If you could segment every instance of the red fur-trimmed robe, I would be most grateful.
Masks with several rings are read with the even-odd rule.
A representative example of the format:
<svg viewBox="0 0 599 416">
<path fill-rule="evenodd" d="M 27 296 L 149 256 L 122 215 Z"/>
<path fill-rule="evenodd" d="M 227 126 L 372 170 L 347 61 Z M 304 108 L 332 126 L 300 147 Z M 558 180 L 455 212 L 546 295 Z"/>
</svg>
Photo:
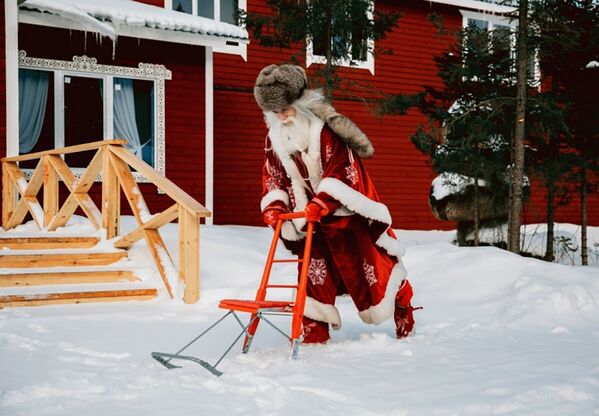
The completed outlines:
<svg viewBox="0 0 599 416">
<path fill-rule="evenodd" d="M 289 155 L 278 139 L 266 138 L 266 152 L 263 170 L 263 192 L 261 204 L 262 211 L 274 207 L 281 207 L 290 212 L 302 211 L 308 202 L 316 196 L 337 209 L 316 224 L 309 272 L 308 295 L 305 311 L 305 316 L 314 320 L 330 323 L 335 328 L 340 327 L 341 321 L 338 311 L 334 304 L 336 296 L 347 293 L 351 296 L 364 322 L 378 324 L 393 315 L 396 294 L 406 272 L 401 260 L 403 249 L 391 230 L 391 217 L 387 207 L 381 202 L 362 162 L 352 149 L 324 123 L 312 122 L 308 151 Z M 287 247 L 295 254 L 300 254 L 303 248 L 305 219 L 286 221 L 283 226 L 282 237 Z"/>
</svg>

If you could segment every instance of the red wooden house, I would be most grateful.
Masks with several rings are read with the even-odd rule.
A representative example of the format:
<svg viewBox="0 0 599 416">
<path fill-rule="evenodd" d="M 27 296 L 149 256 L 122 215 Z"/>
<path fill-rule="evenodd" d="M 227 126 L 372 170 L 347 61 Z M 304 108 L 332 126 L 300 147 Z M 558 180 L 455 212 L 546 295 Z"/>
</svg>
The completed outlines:
<svg viewBox="0 0 599 416">
<path fill-rule="evenodd" d="M 265 0 L 55 0 L 29 0 L 17 5 L 17 0 L 7 0 L 1 10 L 0 50 L 0 156 L 8 156 L 116 137 L 127 138 L 133 151 L 213 211 L 215 223 L 261 225 L 259 206 L 263 141 L 266 130 L 251 91 L 258 71 L 267 64 L 286 62 L 297 50 L 266 49 L 249 40 L 246 32 L 233 24 L 233 7 L 268 12 Z M 395 228 L 420 229 L 450 228 L 455 226 L 434 219 L 428 206 L 429 188 L 434 175 L 425 157 L 408 140 L 423 117 L 415 112 L 403 117 L 376 117 L 365 99 L 376 91 L 390 93 L 419 91 L 424 85 L 439 85 L 433 56 L 442 52 L 454 41 L 449 34 L 439 35 L 427 17 L 432 11 L 442 17 L 449 32 L 471 22 L 490 29 L 498 25 L 511 25 L 500 15 L 510 9 L 493 1 L 457 0 L 375 0 L 376 9 L 401 11 L 400 25 L 378 46 L 393 53 L 366 58 L 356 66 L 342 68 L 341 75 L 352 87 L 337 94 L 334 103 L 337 110 L 353 119 L 373 141 L 377 156 L 366 162 L 383 200 L 390 206 Z M 544 195 L 537 189 L 526 212 L 528 222 L 544 222 Z M 556 221 L 580 223 L 578 201 L 558 210 Z M 310 49 L 303 55 L 309 73 L 319 64 L 319 56 Z M 163 210 L 166 203 L 157 191 L 147 203 Z M 599 226 L 599 210 L 589 209 L 589 224 Z M 85 156 L 68 163 L 86 165 Z M 596 193 L 589 202 L 590 207 L 599 203 Z"/>
</svg>

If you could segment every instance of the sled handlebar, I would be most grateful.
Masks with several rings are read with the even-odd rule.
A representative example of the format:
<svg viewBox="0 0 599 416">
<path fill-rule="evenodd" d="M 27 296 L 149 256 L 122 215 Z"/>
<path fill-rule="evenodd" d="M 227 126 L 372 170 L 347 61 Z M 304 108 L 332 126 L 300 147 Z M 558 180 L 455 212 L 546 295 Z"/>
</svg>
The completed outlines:
<svg viewBox="0 0 599 416">
<path fill-rule="evenodd" d="M 305 218 L 306 216 L 306 214 L 302 211 L 298 212 L 288 213 L 283 213 L 278 216 L 279 219 L 284 220 L 296 219 L 301 218 Z"/>
</svg>

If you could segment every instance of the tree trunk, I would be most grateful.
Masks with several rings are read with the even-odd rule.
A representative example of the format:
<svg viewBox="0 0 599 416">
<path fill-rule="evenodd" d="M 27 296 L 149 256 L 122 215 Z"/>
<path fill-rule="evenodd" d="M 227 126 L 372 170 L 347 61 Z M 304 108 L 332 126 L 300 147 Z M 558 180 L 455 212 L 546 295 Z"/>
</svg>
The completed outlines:
<svg viewBox="0 0 599 416">
<path fill-rule="evenodd" d="M 554 213 L 555 207 L 554 203 L 555 197 L 555 185 L 553 179 L 549 179 L 547 183 L 547 227 L 546 246 L 546 250 L 545 254 L 544 259 L 549 262 L 553 262 L 555 260 L 554 251 Z"/>
<path fill-rule="evenodd" d="M 519 7 L 518 46 L 517 55 L 517 87 L 516 120 L 512 151 L 513 172 L 511 185 L 510 200 L 510 206 L 508 230 L 508 248 L 511 252 L 520 253 L 520 237 L 521 215 L 523 200 L 524 151 L 525 119 L 526 105 L 527 73 L 527 48 L 526 44 L 527 28 L 528 24 L 527 20 L 528 0 L 519 0 Z"/>
<path fill-rule="evenodd" d="M 581 240 L 581 257 L 582 265 L 588 265 L 587 237 L 587 200 L 588 184 L 586 172 L 586 168 L 583 168 L 581 174 Z"/>
<path fill-rule="evenodd" d="M 478 175 L 476 175 L 474 182 L 474 221 L 473 228 L 474 246 L 480 246 L 480 237 L 479 232 L 480 224 L 479 201 L 479 194 Z"/>
<path fill-rule="evenodd" d="M 326 12 L 326 30 L 325 34 L 326 42 L 326 53 L 325 78 L 325 84 L 324 93 L 326 98 L 332 103 L 333 77 L 333 69 L 332 42 L 332 15 L 331 4 L 328 4 Z"/>
</svg>

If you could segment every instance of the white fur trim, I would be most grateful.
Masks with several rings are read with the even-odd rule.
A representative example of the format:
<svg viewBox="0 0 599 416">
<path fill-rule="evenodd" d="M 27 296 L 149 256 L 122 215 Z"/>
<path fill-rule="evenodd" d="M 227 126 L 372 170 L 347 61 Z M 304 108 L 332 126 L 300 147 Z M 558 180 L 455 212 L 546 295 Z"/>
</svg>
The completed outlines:
<svg viewBox="0 0 599 416">
<path fill-rule="evenodd" d="M 290 241 L 297 241 L 302 240 L 306 236 L 305 232 L 298 232 L 294 225 L 290 221 L 285 221 L 282 225 L 281 231 L 281 235 L 283 239 Z"/>
<path fill-rule="evenodd" d="M 309 318 L 315 320 L 328 323 L 332 325 L 334 329 L 339 329 L 341 326 L 341 318 L 338 309 L 333 305 L 320 302 L 310 297 L 307 297 L 306 300 L 304 312 L 304 316 Z"/>
<path fill-rule="evenodd" d="M 261 209 L 262 213 L 271 203 L 277 201 L 283 202 L 287 206 L 289 206 L 289 197 L 287 193 L 282 190 L 278 189 L 274 189 L 266 194 L 261 201 Z"/>
<path fill-rule="evenodd" d="M 327 177 L 322 180 L 316 192 L 317 193 L 324 192 L 328 194 L 339 201 L 348 208 L 354 212 L 359 214 L 364 217 L 390 225 L 392 221 L 388 208 L 384 204 L 372 200 L 367 197 L 336 178 Z"/>
<path fill-rule="evenodd" d="M 405 252 L 405 248 L 403 244 L 397 239 L 393 238 L 386 233 L 388 232 L 384 232 L 375 243 L 378 246 L 384 249 L 388 254 L 396 257 L 399 259 L 404 256 Z"/>
<path fill-rule="evenodd" d="M 364 323 L 377 325 L 385 321 L 393 315 L 395 306 L 395 298 L 400 286 L 401 281 L 408 275 L 401 259 L 392 270 L 385 292 L 383 299 L 378 304 L 374 305 L 367 309 L 359 312 L 359 316 Z"/>
</svg>

